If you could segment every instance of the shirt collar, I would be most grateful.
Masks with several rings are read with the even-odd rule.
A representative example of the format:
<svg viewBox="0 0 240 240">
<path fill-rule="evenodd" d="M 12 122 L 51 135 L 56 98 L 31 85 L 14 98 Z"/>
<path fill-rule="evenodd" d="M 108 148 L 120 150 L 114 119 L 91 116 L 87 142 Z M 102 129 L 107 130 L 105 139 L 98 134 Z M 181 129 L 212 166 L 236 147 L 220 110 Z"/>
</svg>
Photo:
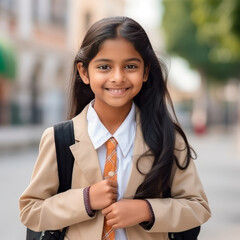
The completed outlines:
<svg viewBox="0 0 240 240">
<path fill-rule="evenodd" d="M 94 101 L 94 99 L 90 104 L 88 109 L 87 116 L 88 126 L 88 130 L 89 136 L 92 142 L 95 149 L 97 149 L 103 145 L 110 137 L 114 137 L 117 140 L 119 148 L 120 148 L 124 157 L 126 156 L 132 145 L 134 141 L 136 130 L 135 109 L 135 104 L 133 103 L 130 111 L 126 118 L 120 126 L 113 135 L 107 130 L 100 120 L 96 112 L 93 107 Z"/>
</svg>

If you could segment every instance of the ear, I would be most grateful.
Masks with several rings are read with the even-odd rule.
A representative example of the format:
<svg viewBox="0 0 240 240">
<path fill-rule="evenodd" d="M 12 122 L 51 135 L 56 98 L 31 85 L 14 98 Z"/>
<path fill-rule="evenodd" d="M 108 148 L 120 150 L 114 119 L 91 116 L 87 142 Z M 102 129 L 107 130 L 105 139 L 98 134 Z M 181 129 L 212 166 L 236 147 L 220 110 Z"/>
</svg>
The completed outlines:
<svg viewBox="0 0 240 240">
<path fill-rule="evenodd" d="M 81 62 L 80 61 L 77 65 L 77 69 L 82 80 L 85 84 L 90 84 L 88 73 L 87 69 L 84 67 L 83 68 L 83 63 Z"/>
<path fill-rule="evenodd" d="M 146 82 L 148 79 L 150 68 L 150 66 L 146 66 L 144 72 L 143 78 L 143 82 Z"/>
</svg>

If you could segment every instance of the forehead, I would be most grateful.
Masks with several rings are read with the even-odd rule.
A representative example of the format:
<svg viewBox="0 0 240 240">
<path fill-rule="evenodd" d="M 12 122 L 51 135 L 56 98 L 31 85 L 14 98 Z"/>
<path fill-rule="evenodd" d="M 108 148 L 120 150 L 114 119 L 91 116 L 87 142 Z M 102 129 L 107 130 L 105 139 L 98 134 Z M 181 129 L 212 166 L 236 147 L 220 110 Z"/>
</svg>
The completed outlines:
<svg viewBox="0 0 240 240">
<path fill-rule="evenodd" d="M 123 59 L 121 60 L 132 58 L 138 58 L 142 61 L 143 61 L 141 56 L 132 43 L 124 38 L 120 37 L 118 38 L 112 39 L 108 39 L 104 41 L 99 50 L 99 51 L 93 60 L 98 58 L 117 59 Z"/>
</svg>

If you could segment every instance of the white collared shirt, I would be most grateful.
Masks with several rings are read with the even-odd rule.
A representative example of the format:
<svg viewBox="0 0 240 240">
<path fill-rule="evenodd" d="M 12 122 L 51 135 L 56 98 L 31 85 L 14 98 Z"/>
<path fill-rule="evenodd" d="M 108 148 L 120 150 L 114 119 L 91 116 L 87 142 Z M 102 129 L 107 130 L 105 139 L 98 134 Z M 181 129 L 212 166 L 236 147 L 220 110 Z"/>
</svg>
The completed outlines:
<svg viewBox="0 0 240 240">
<path fill-rule="evenodd" d="M 130 175 L 132 167 L 132 160 L 133 148 L 136 131 L 135 106 L 134 102 L 130 111 L 127 117 L 113 135 L 107 130 L 100 120 L 97 114 L 92 105 L 94 104 L 94 99 L 89 106 L 87 114 L 88 128 L 88 133 L 93 145 L 97 152 L 99 160 L 102 173 L 103 174 L 105 164 L 106 154 L 106 148 L 105 143 L 110 137 L 114 137 L 118 141 L 117 150 L 117 171 L 118 193 L 118 200 L 123 198 L 128 182 Z M 124 229 L 117 229 L 115 232 L 115 240 L 128 240 Z"/>
</svg>

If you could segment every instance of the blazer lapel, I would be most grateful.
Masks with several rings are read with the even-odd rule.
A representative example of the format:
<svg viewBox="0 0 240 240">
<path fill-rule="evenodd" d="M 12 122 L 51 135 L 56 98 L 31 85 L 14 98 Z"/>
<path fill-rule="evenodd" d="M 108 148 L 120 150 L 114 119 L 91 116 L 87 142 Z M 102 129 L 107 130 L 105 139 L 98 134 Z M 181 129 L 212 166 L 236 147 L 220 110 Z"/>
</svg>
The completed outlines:
<svg viewBox="0 0 240 240">
<path fill-rule="evenodd" d="M 89 137 L 87 129 L 87 122 L 86 118 L 88 107 L 88 105 L 80 114 L 73 118 L 75 139 L 75 143 L 70 148 L 74 157 L 76 162 L 90 184 L 92 184 L 100 181 L 103 179 L 99 162 L 97 154 Z M 144 141 L 142 134 L 140 121 L 139 110 L 136 110 L 136 118 L 137 126 L 135 139 L 134 144 L 134 149 L 132 158 L 133 164 L 126 191 L 125 190 L 124 198 L 132 198 L 135 194 L 138 187 L 143 181 L 145 177 L 145 174 L 149 172 L 152 166 L 153 161 L 153 157 L 149 157 L 145 156 L 141 158 L 139 164 L 139 168 L 142 173 L 139 172 L 137 168 L 137 161 L 140 156 L 149 150 L 149 148 Z"/>
<path fill-rule="evenodd" d="M 136 114 L 136 118 L 137 126 L 135 139 L 134 144 L 134 149 L 132 159 L 132 170 L 129 179 L 126 191 L 124 195 L 124 198 L 133 198 L 139 185 L 143 182 L 146 173 L 148 173 L 151 169 L 153 162 L 153 157 L 146 156 L 142 157 L 141 158 L 139 162 L 139 166 L 137 166 L 137 161 L 141 155 L 148 151 L 149 149 L 143 138 L 140 121 L 139 110 L 137 110 Z M 142 173 L 138 172 L 138 167 L 139 169 Z"/>
<path fill-rule="evenodd" d="M 102 176 L 99 162 L 96 150 L 95 150 L 91 141 L 88 134 L 87 127 L 87 120 L 86 118 L 88 106 L 80 113 L 80 114 L 73 118 L 74 128 L 75 140 L 75 144 L 73 144 L 70 148 L 74 157 L 76 162 L 90 184 L 92 184 L 100 181 L 103 179 Z"/>
</svg>

